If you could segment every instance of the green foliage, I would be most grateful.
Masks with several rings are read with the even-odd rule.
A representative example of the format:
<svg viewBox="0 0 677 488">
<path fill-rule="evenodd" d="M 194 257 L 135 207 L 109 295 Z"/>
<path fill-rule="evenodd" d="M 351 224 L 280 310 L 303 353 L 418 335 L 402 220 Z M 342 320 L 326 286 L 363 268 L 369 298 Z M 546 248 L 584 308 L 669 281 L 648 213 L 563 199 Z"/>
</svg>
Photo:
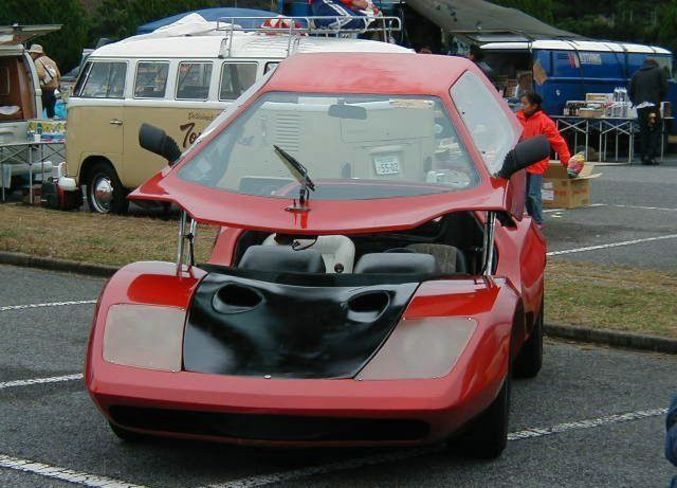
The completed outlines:
<svg viewBox="0 0 677 488">
<path fill-rule="evenodd" d="M 88 30 L 88 21 L 87 16 L 79 0 L 29 0 L 0 0 L 0 25 L 7 25 L 15 23 L 26 24 L 63 24 L 61 31 L 40 38 L 35 41 L 42 44 L 47 54 L 59 64 L 63 73 L 79 63 L 81 51 L 87 40 Z"/>
</svg>

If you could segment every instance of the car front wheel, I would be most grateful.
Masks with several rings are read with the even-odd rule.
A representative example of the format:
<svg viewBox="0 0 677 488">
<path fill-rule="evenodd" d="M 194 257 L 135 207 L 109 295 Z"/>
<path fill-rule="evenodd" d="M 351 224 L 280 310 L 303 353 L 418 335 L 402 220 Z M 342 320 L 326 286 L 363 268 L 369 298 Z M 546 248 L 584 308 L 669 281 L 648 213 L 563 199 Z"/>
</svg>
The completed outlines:
<svg viewBox="0 0 677 488">
<path fill-rule="evenodd" d="M 95 212 L 105 214 L 109 213 L 120 214 L 126 213 L 129 204 L 126 198 L 127 191 L 123 186 L 112 166 L 106 162 L 101 161 L 95 164 L 89 171 L 86 183 L 87 187 L 87 198 L 90 209 Z"/>
<path fill-rule="evenodd" d="M 470 426 L 457 438 L 450 442 L 453 453 L 466 457 L 489 460 L 499 457 L 507 445 L 510 401 L 511 377 L 509 372 L 496 399 L 491 404 L 480 416 L 473 420 Z"/>
<path fill-rule="evenodd" d="M 543 363 L 543 359 L 544 321 L 544 308 L 542 303 L 539 314 L 531 334 L 528 339 L 522 346 L 513 364 L 513 370 L 515 377 L 522 378 L 534 378 L 539 372 Z"/>
<path fill-rule="evenodd" d="M 137 432 L 132 431 L 119 426 L 109 421 L 109 426 L 115 435 L 122 440 L 126 442 L 139 442 L 145 440 L 146 436 Z"/>
</svg>

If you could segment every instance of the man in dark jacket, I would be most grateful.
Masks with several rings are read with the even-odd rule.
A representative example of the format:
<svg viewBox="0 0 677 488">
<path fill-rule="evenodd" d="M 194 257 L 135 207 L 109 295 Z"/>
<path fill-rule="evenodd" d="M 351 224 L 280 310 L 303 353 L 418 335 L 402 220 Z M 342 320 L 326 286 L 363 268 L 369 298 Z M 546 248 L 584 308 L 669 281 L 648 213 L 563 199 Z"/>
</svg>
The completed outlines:
<svg viewBox="0 0 677 488">
<path fill-rule="evenodd" d="M 667 429 L 665 450 L 666 458 L 677 467 L 677 396 L 675 396 L 669 409 L 666 421 L 666 427 Z M 672 481 L 670 488 L 677 488 L 677 476 L 675 476 Z"/>
<path fill-rule="evenodd" d="M 659 152 L 662 133 L 660 114 L 660 104 L 666 97 L 668 93 L 668 84 L 666 74 L 654 59 L 648 58 L 643 65 L 633 76 L 630 84 L 629 93 L 630 99 L 637 109 L 640 129 L 640 141 L 642 160 L 642 164 L 649 165 L 657 165 L 656 156 Z"/>
</svg>

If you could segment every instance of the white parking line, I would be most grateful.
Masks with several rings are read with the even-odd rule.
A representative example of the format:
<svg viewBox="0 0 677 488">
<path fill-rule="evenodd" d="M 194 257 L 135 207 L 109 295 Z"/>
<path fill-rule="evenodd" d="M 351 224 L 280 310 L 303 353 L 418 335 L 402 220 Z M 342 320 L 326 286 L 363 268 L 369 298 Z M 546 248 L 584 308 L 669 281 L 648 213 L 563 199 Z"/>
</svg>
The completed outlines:
<svg viewBox="0 0 677 488">
<path fill-rule="evenodd" d="M 79 373 L 75 374 L 53 377 L 39 378 L 23 380 L 16 380 L 4 382 L 0 382 L 0 390 L 14 387 L 18 387 L 34 385 L 38 384 L 53 383 L 77 380 L 83 379 L 83 374 Z"/>
<path fill-rule="evenodd" d="M 558 251 L 551 251 L 547 253 L 547 256 L 554 256 L 572 254 L 576 253 L 600 250 L 633 245 L 644 243 L 677 238 L 677 234 L 670 234 L 672 235 L 667 235 L 645 238 L 631 240 L 605 244 L 585 247 Z"/>
<path fill-rule="evenodd" d="M 219 484 L 208 485 L 208 488 L 255 488 L 275 483 L 281 483 L 306 478 L 312 476 L 402 460 L 445 450 L 439 446 L 415 449 L 349 460 L 312 467 L 286 471 L 239 479 Z M 508 439 L 514 441 L 539 437 L 576 430 L 591 429 L 606 425 L 626 422 L 665 415 L 668 409 L 661 409 L 645 410 L 559 424 L 546 428 L 527 429 L 509 434 Z"/>
<path fill-rule="evenodd" d="M 88 487 L 109 488 L 146 488 L 142 486 L 101 476 L 93 475 L 88 473 L 37 462 L 31 460 L 16 458 L 11 456 L 0 454 L 0 467 L 31 473 L 36 475 L 68 482 L 74 484 Z"/>
<path fill-rule="evenodd" d="M 30 304 L 20 305 L 4 306 L 0 307 L 0 312 L 6 311 L 39 308 L 54 307 L 95 304 L 97 300 L 83 300 L 79 301 L 74 301 L 54 302 L 46 303 Z"/>
<path fill-rule="evenodd" d="M 636 209 L 647 210 L 664 211 L 673 212 L 677 212 L 677 208 L 670 208 L 650 206 L 625 205 L 619 204 L 614 204 L 613 207 L 622 208 Z"/>
</svg>

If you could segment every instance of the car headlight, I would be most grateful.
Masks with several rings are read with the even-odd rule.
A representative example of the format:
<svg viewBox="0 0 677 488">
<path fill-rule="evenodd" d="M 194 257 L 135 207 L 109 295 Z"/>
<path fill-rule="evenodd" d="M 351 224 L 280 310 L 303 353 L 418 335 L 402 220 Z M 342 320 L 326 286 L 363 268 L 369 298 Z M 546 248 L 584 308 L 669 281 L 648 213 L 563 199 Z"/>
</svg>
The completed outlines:
<svg viewBox="0 0 677 488">
<path fill-rule="evenodd" d="M 430 317 L 420 319 L 402 320 L 382 347 L 369 363 L 361 370 L 355 379 L 364 380 L 425 379 L 442 377 L 448 375 L 469 341 L 477 326 L 477 322 L 471 318 L 451 317 Z"/>
<path fill-rule="evenodd" d="M 112 306 L 108 311 L 104 335 L 103 352 L 104 359 L 109 362 L 122 365 L 175 372 L 181 370 L 182 362 L 182 347 L 185 317 L 185 310 L 177 308 L 143 305 L 120 304 Z"/>
</svg>

